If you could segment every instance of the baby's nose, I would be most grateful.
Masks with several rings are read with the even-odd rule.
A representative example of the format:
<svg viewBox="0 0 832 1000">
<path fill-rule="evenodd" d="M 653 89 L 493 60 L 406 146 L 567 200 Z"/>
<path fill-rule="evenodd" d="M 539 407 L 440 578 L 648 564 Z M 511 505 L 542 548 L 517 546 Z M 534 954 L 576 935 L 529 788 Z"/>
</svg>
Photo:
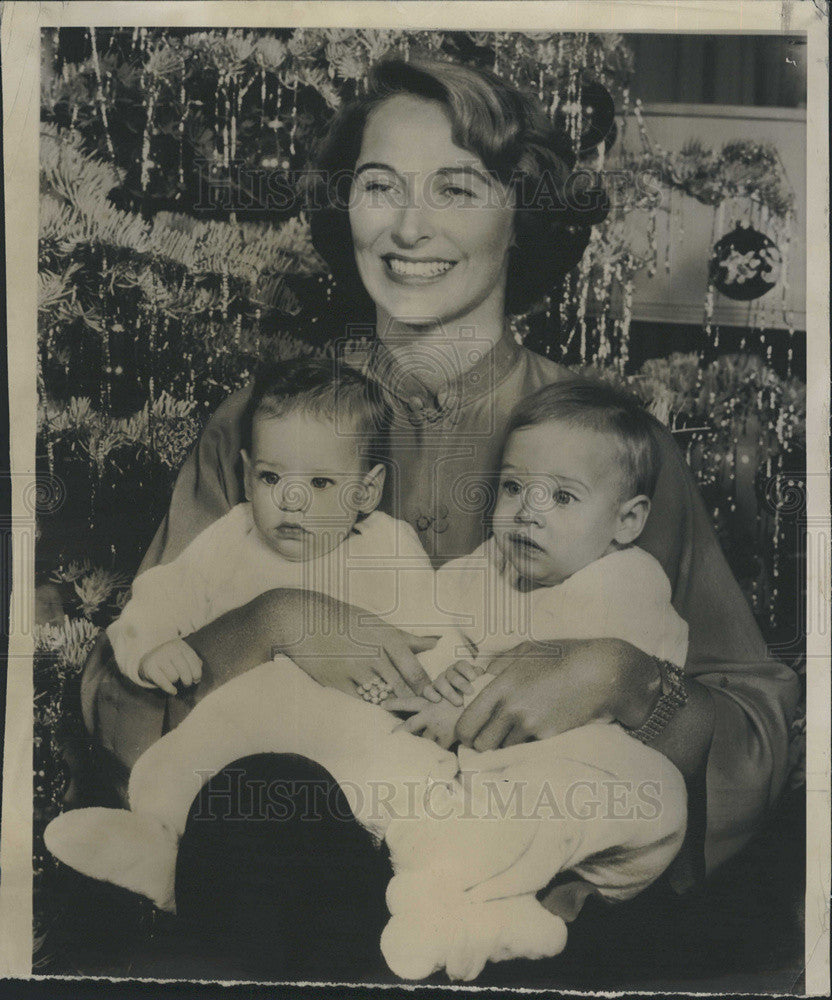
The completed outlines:
<svg viewBox="0 0 832 1000">
<path fill-rule="evenodd" d="M 278 490 L 276 499 L 279 509 L 286 511 L 301 511 L 307 507 L 311 498 L 311 491 L 307 485 L 300 481 L 290 481 L 281 484 Z"/>
</svg>

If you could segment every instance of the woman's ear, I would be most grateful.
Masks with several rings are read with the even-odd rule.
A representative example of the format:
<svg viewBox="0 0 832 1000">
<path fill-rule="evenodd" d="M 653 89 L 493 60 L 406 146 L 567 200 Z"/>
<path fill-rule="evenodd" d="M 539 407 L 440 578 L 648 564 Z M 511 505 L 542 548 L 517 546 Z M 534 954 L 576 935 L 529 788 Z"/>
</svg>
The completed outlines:
<svg viewBox="0 0 832 1000">
<path fill-rule="evenodd" d="M 357 507 L 359 513 L 368 514 L 376 509 L 381 500 L 386 473 L 385 465 L 379 463 L 363 476 L 361 483 L 361 495 Z"/>
<path fill-rule="evenodd" d="M 246 500 L 251 501 L 253 475 L 252 463 L 246 449 L 241 449 L 240 453 L 242 458 L 244 470 L 244 489 Z"/>
<path fill-rule="evenodd" d="M 639 537 L 643 530 L 651 508 L 651 500 L 645 495 L 637 495 L 621 504 L 619 509 L 618 526 L 614 539 L 616 543 L 622 546 L 632 544 Z"/>
</svg>

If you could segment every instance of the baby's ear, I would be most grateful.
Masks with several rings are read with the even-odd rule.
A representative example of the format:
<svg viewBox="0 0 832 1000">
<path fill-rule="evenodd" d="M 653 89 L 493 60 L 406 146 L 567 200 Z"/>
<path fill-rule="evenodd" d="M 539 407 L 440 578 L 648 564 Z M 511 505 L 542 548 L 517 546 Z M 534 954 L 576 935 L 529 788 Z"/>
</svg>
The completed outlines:
<svg viewBox="0 0 832 1000">
<path fill-rule="evenodd" d="M 638 495 L 620 504 L 618 526 L 615 536 L 615 542 L 622 546 L 632 544 L 639 537 L 643 530 L 651 507 L 651 500 L 645 495 Z"/>
<path fill-rule="evenodd" d="M 247 501 L 251 500 L 253 472 L 250 457 L 245 449 L 241 449 L 240 453 L 243 461 L 244 477 L 244 488 L 245 496 Z"/>
<path fill-rule="evenodd" d="M 386 474 L 385 466 L 379 463 L 362 477 L 362 494 L 357 506 L 359 513 L 368 514 L 377 508 L 381 500 Z"/>
</svg>

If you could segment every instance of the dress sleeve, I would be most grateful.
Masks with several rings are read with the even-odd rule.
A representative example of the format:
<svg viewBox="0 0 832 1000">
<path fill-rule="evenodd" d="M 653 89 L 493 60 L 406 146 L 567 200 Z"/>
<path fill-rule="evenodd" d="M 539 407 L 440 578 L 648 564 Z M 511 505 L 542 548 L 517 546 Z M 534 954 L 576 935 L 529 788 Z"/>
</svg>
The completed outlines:
<svg viewBox="0 0 832 1000">
<path fill-rule="evenodd" d="M 707 766 L 707 825 L 705 841 L 705 863 L 710 871 L 742 848 L 780 792 L 787 777 L 788 733 L 799 695 L 799 683 L 794 671 L 770 657 L 749 607 L 725 560 L 691 471 L 668 431 L 658 432 L 663 459 L 650 517 L 638 544 L 658 560 L 671 582 L 674 607 L 689 626 L 688 674 L 710 690 L 715 707 L 715 728 Z"/>
<path fill-rule="evenodd" d="M 233 394 L 219 406 L 204 428 L 197 443 L 179 471 L 168 511 L 157 531 L 139 567 L 139 574 L 152 567 L 173 560 L 207 527 L 225 514 L 236 504 L 244 499 L 240 471 L 241 425 L 242 414 L 251 392 L 250 386 Z"/>
</svg>

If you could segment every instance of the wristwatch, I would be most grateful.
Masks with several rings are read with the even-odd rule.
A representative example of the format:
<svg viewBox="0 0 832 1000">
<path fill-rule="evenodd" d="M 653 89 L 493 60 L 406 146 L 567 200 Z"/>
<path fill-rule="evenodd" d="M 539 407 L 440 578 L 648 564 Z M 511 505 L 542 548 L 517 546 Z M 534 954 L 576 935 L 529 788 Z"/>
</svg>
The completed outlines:
<svg viewBox="0 0 832 1000">
<path fill-rule="evenodd" d="M 661 734 L 671 719 L 686 702 L 688 696 L 686 687 L 684 670 L 666 660 L 657 660 L 661 683 L 660 695 L 651 713 L 639 728 L 627 730 L 634 738 L 645 744 L 650 744 Z"/>
</svg>

